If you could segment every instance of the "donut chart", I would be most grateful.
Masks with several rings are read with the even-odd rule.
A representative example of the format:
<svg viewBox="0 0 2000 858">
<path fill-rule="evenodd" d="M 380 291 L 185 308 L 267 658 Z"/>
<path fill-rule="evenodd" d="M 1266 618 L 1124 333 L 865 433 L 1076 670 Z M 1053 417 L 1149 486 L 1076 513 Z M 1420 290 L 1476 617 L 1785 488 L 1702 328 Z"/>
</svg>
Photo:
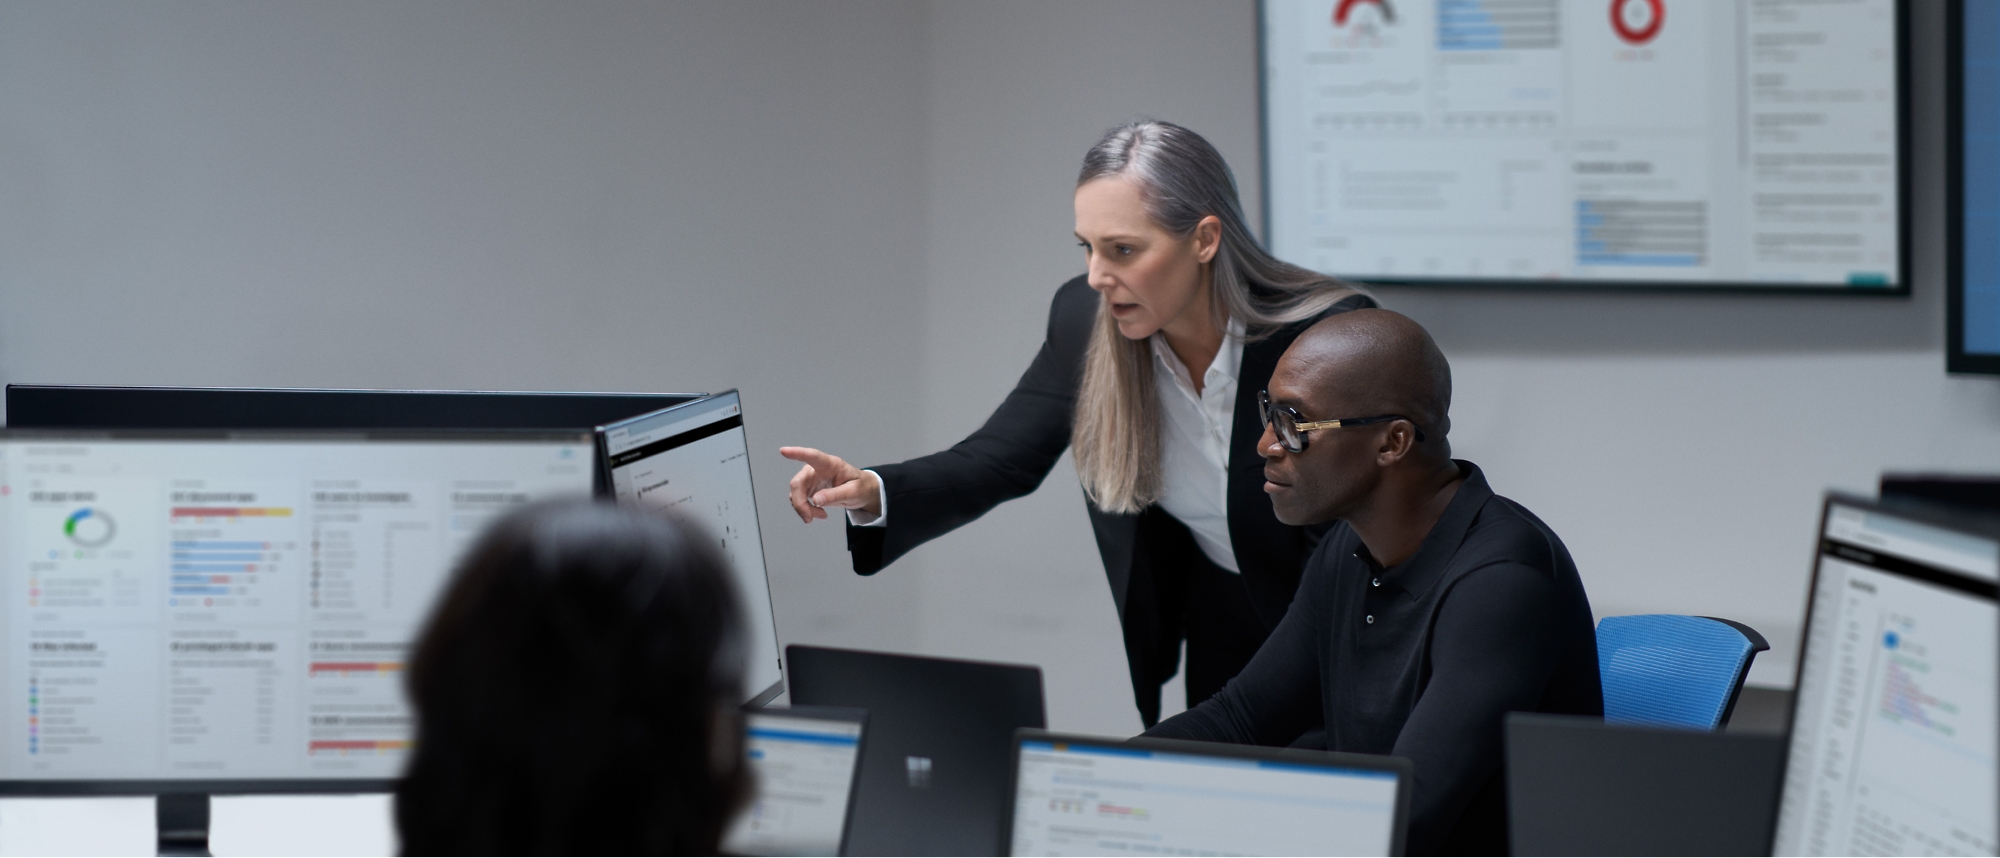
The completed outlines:
<svg viewBox="0 0 2000 858">
<path fill-rule="evenodd" d="M 1610 18 L 1613 29 L 1623 41 L 1636 46 L 1645 44 L 1653 40 L 1661 30 L 1665 15 L 1663 0 L 1612 0 L 1610 7 Z"/>
<path fill-rule="evenodd" d="M 103 510 L 85 507 L 72 512 L 65 520 L 63 530 L 66 537 L 76 545 L 87 548 L 100 547 L 110 542 L 116 535 L 115 521 Z"/>
</svg>

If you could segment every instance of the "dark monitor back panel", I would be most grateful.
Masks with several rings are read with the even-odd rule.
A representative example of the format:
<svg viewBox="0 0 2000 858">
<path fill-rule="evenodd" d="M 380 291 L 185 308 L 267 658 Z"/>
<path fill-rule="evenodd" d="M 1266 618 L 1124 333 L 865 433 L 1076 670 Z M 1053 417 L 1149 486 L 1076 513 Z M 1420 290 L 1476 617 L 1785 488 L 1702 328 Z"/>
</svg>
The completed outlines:
<svg viewBox="0 0 2000 858">
<path fill-rule="evenodd" d="M 1515 713 L 1506 720 L 1506 769 L 1512 852 L 1519 855 L 1769 855 L 1786 745 L 1784 735 L 1711 732 L 1604 724 L 1600 719 Z"/>
<path fill-rule="evenodd" d="M 12 384 L 6 388 L 6 425 L 11 428 L 224 429 L 572 429 L 595 427 L 698 398 L 696 393 L 594 393 L 130 387 Z"/>
<path fill-rule="evenodd" d="M 1880 476 L 1879 491 L 1883 500 L 1904 499 L 1946 504 L 2000 514 L 2000 475 L 1965 475 L 1917 473 L 1901 474 L 1888 473 Z"/>
</svg>

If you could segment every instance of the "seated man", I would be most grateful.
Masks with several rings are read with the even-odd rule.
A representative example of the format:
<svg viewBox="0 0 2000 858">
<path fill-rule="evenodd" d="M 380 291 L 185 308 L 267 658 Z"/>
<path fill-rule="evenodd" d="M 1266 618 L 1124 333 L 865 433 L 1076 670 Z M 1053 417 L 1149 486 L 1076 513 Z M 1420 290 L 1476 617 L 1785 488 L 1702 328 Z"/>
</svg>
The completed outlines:
<svg viewBox="0 0 2000 858">
<path fill-rule="evenodd" d="M 1325 319 L 1302 334 L 1282 357 L 1270 381 L 1259 448 L 1277 518 L 1290 525 L 1338 521 L 1308 561 L 1299 592 L 1285 617 L 1242 672 L 1212 699 L 1153 728 L 1148 736 L 1281 746 L 1322 723 L 1329 750 L 1396 755 L 1412 759 L 1416 777 L 1408 845 L 1411 854 L 1507 854 L 1501 724 L 1507 711 L 1602 715 L 1602 705 L 1592 615 L 1574 563 L 1557 535 L 1520 505 L 1495 494 L 1475 464 L 1451 459 L 1448 438 L 1451 383 L 1448 363 L 1428 334 L 1412 320 L 1386 310 L 1358 310 Z"/>
</svg>

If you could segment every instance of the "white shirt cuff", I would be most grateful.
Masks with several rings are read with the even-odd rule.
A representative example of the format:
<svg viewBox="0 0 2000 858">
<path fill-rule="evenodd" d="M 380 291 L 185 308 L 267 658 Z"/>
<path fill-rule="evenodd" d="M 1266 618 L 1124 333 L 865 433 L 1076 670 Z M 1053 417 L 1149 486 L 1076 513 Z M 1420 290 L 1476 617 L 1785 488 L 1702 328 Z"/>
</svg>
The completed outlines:
<svg viewBox="0 0 2000 858">
<path fill-rule="evenodd" d="M 887 504 L 886 485 L 881 479 L 879 474 L 871 469 L 862 471 L 875 477 L 878 485 L 878 505 L 881 511 L 879 515 L 865 521 L 860 518 L 861 515 L 866 515 L 866 511 L 850 509 L 846 511 L 848 522 L 851 526 L 864 527 L 885 527 L 887 519 Z"/>
</svg>

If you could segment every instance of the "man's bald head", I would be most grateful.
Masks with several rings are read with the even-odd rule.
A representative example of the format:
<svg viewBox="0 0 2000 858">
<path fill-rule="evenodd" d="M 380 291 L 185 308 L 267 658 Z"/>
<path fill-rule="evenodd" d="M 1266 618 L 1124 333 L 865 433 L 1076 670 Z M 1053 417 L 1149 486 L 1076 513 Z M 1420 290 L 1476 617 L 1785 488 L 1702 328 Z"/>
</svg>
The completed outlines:
<svg viewBox="0 0 2000 858">
<path fill-rule="evenodd" d="M 1449 363 L 1427 331 L 1406 316 L 1384 309 L 1361 309 L 1328 317 L 1302 333 L 1284 355 L 1283 362 L 1314 400 L 1339 404 L 1341 414 L 1308 414 L 1309 420 L 1351 418 L 1396 414 L 1410 418 L 1426 436 L 1423 453 L 1448 457 L 1449 411 L 1452 387 Z"/>
</svg>

